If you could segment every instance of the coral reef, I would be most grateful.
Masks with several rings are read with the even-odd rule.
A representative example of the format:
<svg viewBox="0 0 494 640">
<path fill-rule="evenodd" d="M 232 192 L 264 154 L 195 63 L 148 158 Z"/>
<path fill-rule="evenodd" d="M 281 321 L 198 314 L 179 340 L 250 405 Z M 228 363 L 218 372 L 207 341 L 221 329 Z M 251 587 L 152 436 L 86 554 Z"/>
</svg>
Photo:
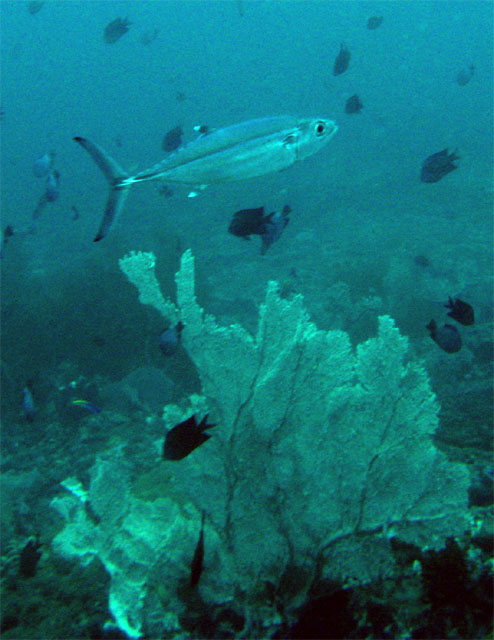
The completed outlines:
<svg viewBox="0 0 494 640">
<path fill-rule="evenodd" d="M 196 411 L 209 412 L 216 426 L 214 437 L 179 463 L 156 463 L 172 466 L 160 498 L 143 500 L 132 494 L 125 458 L 120 449 L 97 459 L 87 494 L 73 481 L 64 485 L 72 492 L 52 501 L 67 523 L 55 539 L 55 548 L 66 556 L 88 559 L 98 555 L 112 576 L 109 607 L 118 626 L 133 637 L 177 630 L 188 611 L 184 594 L 202 510 L 206 511 L 204 569 L 196 596 L 210 608 L 232 606 L 245 621 L 244 634 L 256 627 L 259 636 L 291 617 L 316 581 L 337 579 L 347 586 L 394 574 L 392 543 L 396 538 L 423 548 L 441 549 L 447 536 L 459 535 L 468 528 L 468 472 L 462 464 L 448 462 L 432 443 L 439 408 L 422 365 L 407 360 L 408 343 L 388 316 L 380 316 L 378 335 L 352 349 L 348 335 L 341 331 L 320 331 L 308 318 L 300 295 L 282 299 L 275 281 L 268 285 L 255 337 L 238 325 L 222 327 L 197 304 L 194 287 L 194 258 L 187 250 L 177 274 L 177 307 L 163 300 L 153 274 L 154 256 L 133 253 L 120 262 L 124 272 L 139 289 L 141 302 L 155 306 L 168 319 L 171 308 L 185 325 L 181 341 L 201 376 L 203 397 L 193 397 L 185 408 L 166 406 L 163 419 L 168 428 Z"/>
</svg>

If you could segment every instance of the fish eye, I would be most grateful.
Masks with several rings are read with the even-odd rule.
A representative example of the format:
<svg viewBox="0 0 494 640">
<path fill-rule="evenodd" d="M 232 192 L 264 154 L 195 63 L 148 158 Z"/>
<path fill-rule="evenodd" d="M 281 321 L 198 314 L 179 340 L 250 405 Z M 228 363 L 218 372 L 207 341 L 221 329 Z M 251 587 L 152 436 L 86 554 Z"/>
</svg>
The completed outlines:
<svg viewBox="0 0 494 640">
<path fill-rule="evenodd" d="M 316 136 L 320 137 L 320 136 L 324 134 L 325 130 L 325 128 L 324 123 L 320 122 L 319 121 L 316 125 L 315 130 Z"/>
</svg>

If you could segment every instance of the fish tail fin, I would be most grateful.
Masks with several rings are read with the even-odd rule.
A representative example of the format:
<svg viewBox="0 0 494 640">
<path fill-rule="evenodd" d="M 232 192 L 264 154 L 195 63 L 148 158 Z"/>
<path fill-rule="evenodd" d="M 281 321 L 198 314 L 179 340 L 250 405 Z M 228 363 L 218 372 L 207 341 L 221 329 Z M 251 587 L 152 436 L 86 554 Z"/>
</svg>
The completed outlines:
<svg viewBox="0 0 494 640">
<path fill-rule="evenodd" d="M 207 422 L 209 415 L 210 414 L 206 414 L 200 422 L 198 426 L 198 429 L 202 432 L 203 432 L 207 429 L 213 428 L 214 427 L 218 425 L 216 423 L 212 424 L 208 424 Z M 208 436 L 209 437 L 207 438 L 212 437 L 207 434 L 203 434 Z"/>
<path fill-rule="evenodd" d="M 89 154 L 103 173 L 110 186 L 110 189 L 103 217 L 98 231 L 94 239 L 95 242 L 102 240 L 108 233 L 112 225 L 119 215 L 125 201 L 132 182 L 128 173 L 123 170 L 117 162 L 106 153 L 101 147 L 82 137 L 74 137 L 74 140 L 82 146 Z"/>
</svg>

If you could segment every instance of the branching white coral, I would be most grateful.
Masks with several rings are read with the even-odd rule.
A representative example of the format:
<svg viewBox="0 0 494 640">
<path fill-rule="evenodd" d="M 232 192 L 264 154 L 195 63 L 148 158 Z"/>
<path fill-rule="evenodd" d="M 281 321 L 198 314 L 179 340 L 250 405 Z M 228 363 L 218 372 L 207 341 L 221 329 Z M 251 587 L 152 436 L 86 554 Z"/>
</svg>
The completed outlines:
<svg viewBox="0 0 494 640">
<path fill-rule="evenodd" d="M 276 283 L 269 283 L 255 338 L 237 324 L 222 328 L 198 306 L 194 289 L 194 259 L 188 250 L 176 276 L 178 309 L 184 326 L 182 342 L 200 374 L 204 396 L 213 421 L 218 423 L 211 439 L 173 467 L 174 472 L 169 482 L 170 504 L 192 504 L 207 513 L 208 537 L 216 536 L 215 552 L 222 564 L 205 555 L 206 566 L 200 587 L 203 599 L 217 605 L 228 595 L 242 600 L 251 620 L 256 618 L 256 607 L 266 582 L 276 586 L 289 579 L 293 584 L 282 605 L 285 612 L 293 610 L 315 579 L 323 575 L 349 582 L 363 582 L 394 571 L 390 542 L 393 536 L 420 546 L 441 547 L 448 536 L 461 534 L 468 526 L 468 473 L 463 465 L 449 462 L 435 447 L 431 437 L 438 423 L 438 406 L 423 366 L 406 360 L 408 343 L 388 316 L 380 317 L 378 335 L 353 350 L 345 331 L 320 331 L 307 317 L 301 296 L 282 300 Z M 166 309 L 157 294 L 152 259 L 132 261 L 133 280 L 146 304 Z M 151 605 L 140 612 L 142 620 L 156 618 Z M 178 415 L 176 407 L 164 411 L 165 419 Z M 146 512 L 142 509 L 141 529 L 148 527 Z M 142 268 L 146 277 L 135 274 Z M 107 491 L 103 482 L 98 491 Z"/>
<path fill-rule="evenodd" d="M 169 300 L 164 298 L 161 292 L 160 286 L 155 274 L 155 257 L 153 253 L 149 252 L 135 252 L 133 251 L 128 254 L 119 260 L 119 267 L 133 285 L 138 289 L 139 295 L 139 301 L 143 304 L 153 306 L 170 324 L 174 324 L 178 319 L 178 312 L 176 306 Z"/>
</svg>

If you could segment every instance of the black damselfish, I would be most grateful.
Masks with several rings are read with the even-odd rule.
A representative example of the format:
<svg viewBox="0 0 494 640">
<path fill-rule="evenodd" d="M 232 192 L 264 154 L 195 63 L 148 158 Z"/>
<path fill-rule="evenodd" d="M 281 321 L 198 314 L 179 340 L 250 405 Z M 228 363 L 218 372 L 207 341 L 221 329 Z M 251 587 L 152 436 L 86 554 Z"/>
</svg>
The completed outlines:
<svg viewBox="0 0 494 640">
<path fill-rule="evenodd" d="M 261 254 L 264 255 L 270 246 L 281 237 L 283 231 L 289 221 L 289 215 L 292 209 L 286 204 L 280 212 L 272 212 L 268 215 L 264 215 L 264 207 L 237 211 L 233 216 L 228 229 L 231 234 L 249 240 L 251 235 L 259 235 L 262 239 Z"/>
<path fill-rule="evenodd" d="M 431 337 L 441 349 L 448 353 L 457 353 L 461 348 L 462 344 L 461 337 L 456 327 L 449 324 L 444 324 L 440 329 L 434 320 L 432 319 L 426 327 L 429 331 Z"/>
<path fill-rule="evenodd" d="M 420 178 L 423 183 L 433 183 L 437 182 L 449 173 L 458 168 L 457 166 L 452 163 L 460 158 L 454 153 L 456 152 L 448 153 L 447 147 L 441 151 L 431 155 L 423 163 Z"/>
<path fill-rule="evenodd" d="M 360 112 L 364 105 L 357 94 L 355 94 L 348 98 L 345 105 L 345 112 L 348 114 L 360 113 Z"/>
<path fill-rule="evenodd" d="M 119 40 L 129 29 L 129 27 L 132 23 L 126 18 L 122 19 L 117 17 L 116 19 L 107 24 L 104 31 L 103 39 L 106 44 L 113 44 Z"/>
<path fill-rule="evenodd" d="M 447 314 L 447 315 L 463 325 L 466 326 L 474 324 L 474 310 L 471 305 L 457 298 L 453 299 L 449 297 L 448 303 L 443 306 L 451 310 Z"/>
<path fill-rule="evenodd" d="M 266 222 L 269 217 L 264 215 L 264 207 L 242 210 L 235 212 L 228 228 L 230 234 L 250 240 L 249 235 L 262 235 L 265 231 Z"/>
<path fill-rule="evenodd" d="M 37 565 L 42 555 L 41 549 L 40 537 L 38 533 L 33 541 L 31 538 L 26 544 L 21 551 L 19 559 L 19 574 L 25 578 L 30 578 L 36 576 Z"/>
<path fill-rule="evenodd" d="M 349 50 L 344 43 L 341 43 L 339 52 L 335 60 L 333 70 L 333 75 L 336 76 L 341 74 L 345 72 L 349 65 L 351 54 Z"/>
<path fill-rule="evenodd" d="M 162 149 L 167 152 L 171 152 L 175 150 L 181 146 L 182 142 L 183 130 L 181 126 L 177 126 L 165 133 L 162 143 Z"/>
<path fill-rule="evenodd" d="M 383 20 L 383 16 L 373 16 L 368 19 L 367 24 L 367 29 L 371 30 L 375 30 L 376 29 L 382 24 Z"/>
<path fill-rule="evenodd" d="M 163 450 L 163 458 L 166 460 L 180 460 L 184 458 L 194 450 L 208 440 L 211 436 L 204 431 L 217 425 L 215 424 L 207 424 L 208 415 L 207 413 L 198 425 L 195 414 L 175 426 L 166 434 Z"/>
</svg>

